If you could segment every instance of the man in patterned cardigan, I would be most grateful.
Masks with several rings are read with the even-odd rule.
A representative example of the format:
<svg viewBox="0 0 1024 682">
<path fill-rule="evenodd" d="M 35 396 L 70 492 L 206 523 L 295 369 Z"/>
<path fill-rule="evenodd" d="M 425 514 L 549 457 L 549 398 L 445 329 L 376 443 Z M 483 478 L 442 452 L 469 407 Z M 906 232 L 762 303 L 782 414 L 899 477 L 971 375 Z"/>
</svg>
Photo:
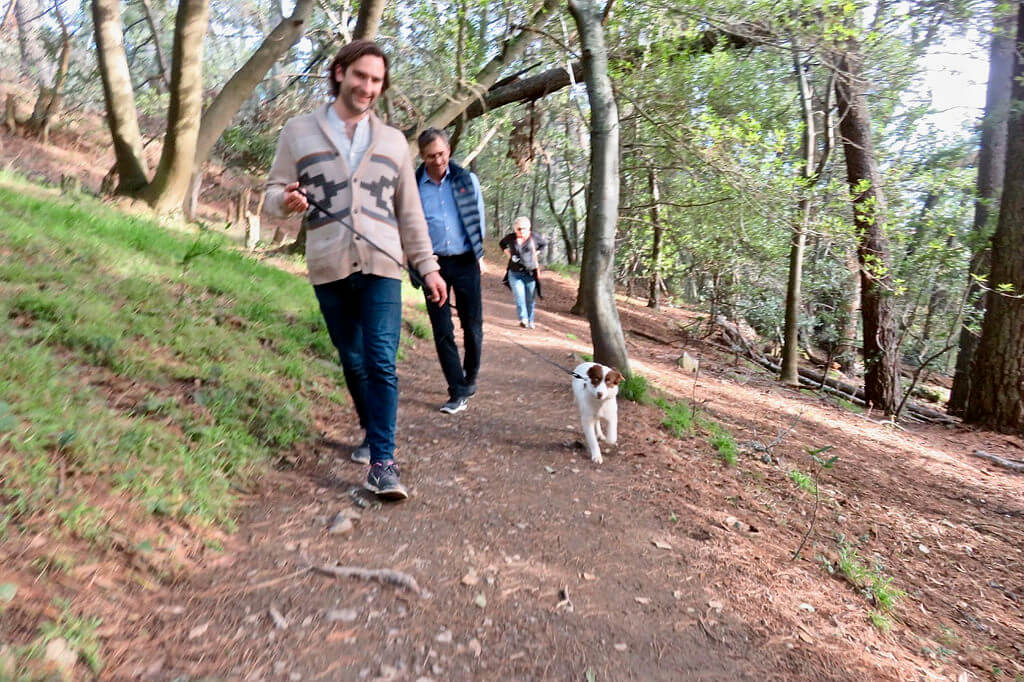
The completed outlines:
<svg viewBox="0 0 1024 682">
<path fill-rule="evenodd" d="M 371 41 L 357 40 L 341 48 L 327 73 L 334 102 L 285 123 L 268 179 L 265 209 L 278 217 L 305 211 L 307 269 L 331 339 L 339 352 L 344 375 L 366 438 L 352 454 L 353 461 L 371 464 L 365 486 L 384 499 L 401 500 L 408 496 L 394 460 L 398 391 L 396 360 L 401 321 L 401 263 L 407 262 L 421 274 L 429 300 L 441 306 L 447 296 L 421 208 L 407 142 L 401 132 L 384 124 L 370 109 L 388 86 L 388 59 L 381 49 Z M 308 203 L 307 196 L 334 214 L 330 217 Z"/>
</svg>

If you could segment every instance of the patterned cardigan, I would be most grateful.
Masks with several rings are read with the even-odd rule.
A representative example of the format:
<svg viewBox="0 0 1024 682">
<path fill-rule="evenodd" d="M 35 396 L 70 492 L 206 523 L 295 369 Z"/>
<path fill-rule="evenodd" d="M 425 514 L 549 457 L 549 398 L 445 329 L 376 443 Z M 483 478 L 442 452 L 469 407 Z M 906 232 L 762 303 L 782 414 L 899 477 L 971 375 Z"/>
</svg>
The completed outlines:
<svg viewBox="0 0 1024 682">
<path fill-rule="evenodd" d="M 358 167 L 353 172 L 331 140 L 326 115 L 328 104 L 311 113 L 293 118 L 283 128 L 267 183 L 265 212 L 282 218 L 289 213 L 283 203 L 284 187 L 297 180 L 311 197 L 347 222 L 358 232 L 392 255 L 399 262 L 409 262 L 422 276 L 439 269 L 420 202 L 407 142 L 400 131 L 383 123 L 376 115 L 370 113 L 371 143 Z M 309 279 L 313 285 L 344 279 L 356 271 L 397 279 L 402 279 L 402 267 L 362 239 L 310 206 L 306 216 L 306 256 Z"/>
</svg>

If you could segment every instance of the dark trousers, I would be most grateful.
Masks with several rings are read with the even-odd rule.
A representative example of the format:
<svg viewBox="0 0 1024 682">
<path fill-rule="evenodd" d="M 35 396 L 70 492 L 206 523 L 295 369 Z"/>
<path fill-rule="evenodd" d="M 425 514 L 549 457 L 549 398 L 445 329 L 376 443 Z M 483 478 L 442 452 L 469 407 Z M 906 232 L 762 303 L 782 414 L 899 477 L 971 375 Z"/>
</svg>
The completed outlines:
<svg viewBox="0 0 1024 682">
<path fill-rule="evenodd" d="M 426 304 L 432 327 L 436 351 L 447 383 L 450 398 L 459 398 L 469 396 L 471 384 L 475 384 L 481 361 L 483 334 L 483 320 L 481 290 L 481 278 L 479 264 L 473 252 L 454 256 L 439 256 L 440 274 L 448 285 L 449 299 L 440 307 L 428 300 Z M 464 358 L 461 362 L 455 336 L 450 303 L 453 291 L 455 296 L 455 306 L 463 331 Z"/>
<path fill-rule="evenodd" d="M 393 459 L 398 399 L 398 382 L 396 370 L 396 359 L 401 327 L 401 280 L 360 273 L 355 273 L 344 279 L 313 286 L 332 342 L 338 350 L 346 382 L 362 428 L 366 429 L 366 439 L 370 448 L 371 462 Z"/>
</svg>

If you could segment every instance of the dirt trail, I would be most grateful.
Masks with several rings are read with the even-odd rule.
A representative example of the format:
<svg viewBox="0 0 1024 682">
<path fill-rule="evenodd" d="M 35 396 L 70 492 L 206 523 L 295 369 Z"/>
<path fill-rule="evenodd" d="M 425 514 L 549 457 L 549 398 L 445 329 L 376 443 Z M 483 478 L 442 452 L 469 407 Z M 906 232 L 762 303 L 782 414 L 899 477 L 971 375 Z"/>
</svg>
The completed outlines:
<svg viewBox="0 0 1024 682">
<path fill-rule="evenodd" d="M 621 447 L 595 467 L 576 445 L 579 429 L 566 375 L 514 343 L 519 342 L 563 365 L 571 365 L 569 336 L 586 339 L 585 321 L 541 311 L 537 331 L 519 330 L 507 291 L 488 275 L 485 295 L 486 351 L 477 394 L 467 411 L 451 418 L 436 412 L 445 392 L 431 342 L 419 342 L 400 366 L 399 460 L 413 497 L 403 504 L 358 508 L 350 491 L 360 483 L 365 469 L 342 458 L 332 440 L 351 445 L 356 435 L 346 414 L 324 427 L 330 437 L 298 471 L 275 473 L 249 508 L 220 562 L 178 588 L 178 601 L 150 615 L 144 628 L 162 631 L 159 646 L 128 657 L 113 675 L 171 680 L 180 675 L 254 679 L 349 680 L 388 677 L 413 680 L 550 679 L 642 680 L 806 678 L 843 678 L 790 651 L 786 669 L 764 667 L 772 657 L 742 620 L 719 611 L 700 574 L 689 564 L 692 547 L 709 538 L 699 519 L 679 518 L 671 530 L 649 505 L 641 479 L 659 476 L 664 462 L 643 455 L 645 424 L 636 424 L 637 406 L 622 400 Z M 421 598 L 394 586 L 301 572 L 309 563 L 397 569 L 414 577 L 425 593 Z M 326 534 L 325 526 L 338 511 L 360 512 L 352 536 Z M 276 628 L 269 613 L 273 606 L 287 622 L 287 628 Z"/>
</svg>

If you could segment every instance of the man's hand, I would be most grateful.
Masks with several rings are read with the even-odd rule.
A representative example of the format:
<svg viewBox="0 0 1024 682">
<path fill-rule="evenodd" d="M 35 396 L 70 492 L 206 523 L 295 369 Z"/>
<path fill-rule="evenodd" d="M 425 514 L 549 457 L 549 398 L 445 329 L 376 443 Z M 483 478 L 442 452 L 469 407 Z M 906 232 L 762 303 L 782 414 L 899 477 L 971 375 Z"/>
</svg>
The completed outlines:
<svg viewBox="0 0 1024 682">
<path fill-rule="evenodd" d="M 424 287 L 428 292 L 428 299 L 440 307 L 447 301 L 447 284 L 436 270 L 424 276 Z"/>
<path fill-rule="evenodd" d="M 286 186 L 284 190 L 283 201 L 285 208 L 291 213 L 305 211 L 309 205 L 305 195 L 298 191 L 300 186 L 300 182 L 295 182 Z"/>
</svg>

